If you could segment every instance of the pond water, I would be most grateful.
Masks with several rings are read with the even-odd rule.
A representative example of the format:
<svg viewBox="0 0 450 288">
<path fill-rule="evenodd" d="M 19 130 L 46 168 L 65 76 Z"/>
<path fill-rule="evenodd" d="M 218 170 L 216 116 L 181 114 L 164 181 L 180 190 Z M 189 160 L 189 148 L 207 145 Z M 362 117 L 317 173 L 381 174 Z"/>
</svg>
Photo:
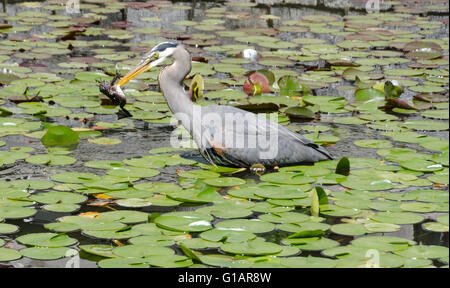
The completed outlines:
<svg viewBox="0 0 450 288">
<path fill-rule="evenodd" d="M 385 1 L 375 13 L 367 13 L 365 1 L 157 1 L 137 2 L 90 0 L 81 2 L 79 14 L 66 10 L 66 1 L 4 1 L 0 27 L 0 245 L 0 267 L 62 267 L 66 266 L 97 267 L 362 267 L 372 263 L 366 254 L 369 249 L 377 250 L 383 267 L 439 267 L 448 265 L 448 17 L 448 1 Z M 336 160 L 266 172 L 261 176 L 251 172 L 209 166 L 195 149 L 170 150 L 170 135 L 187 132 L 170 124 L 171 114 L 157 86 L 158 69 L 148 72 L 126 85 L 127 108 L 134 116 L 126 119 L 98 90 L 98 80 L 111 80 L 117 71 L 124 76 L 155 44 L 169 40 L 182 42 L 196 59 L 191 76 L 201 74 L 205 85 L 204 98 L 197 100 L 201 105 L 220 104 L 238 106 L 254 112 L 277 114 L 279 122 L 327 148 Z M 75 150 L 45 148 L 40 140 L 50 127 L 57 124 L 72 128 L 81 138 Z M 265 75 L 273 73 L 275 81 L 267 93 L 242 93 L 247 71 L 259 70 Z M 315 187 L 324 187 L 328 199 L 320 196 L 320 217 L 314 217 Z M 341 157 L 350 158 L 350 176 L 334 173 Z M 392 81 L 403 90 L 398 98 L 386 94 L 386 81 Z M 255 49 L 260 56 L 256 61 L 241 58 L 243 49 Z M 293 86 L 285 87 L 281 78 L 290 80 Z M 186 79 L 187 90 L 193 80 Z"/>
</svg>

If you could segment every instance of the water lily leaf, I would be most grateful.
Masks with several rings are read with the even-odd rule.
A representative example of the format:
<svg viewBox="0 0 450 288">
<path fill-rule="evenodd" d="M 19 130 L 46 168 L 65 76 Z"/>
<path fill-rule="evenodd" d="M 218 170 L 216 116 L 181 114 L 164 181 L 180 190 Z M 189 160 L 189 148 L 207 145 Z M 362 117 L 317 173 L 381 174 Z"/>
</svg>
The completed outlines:
<svg viewBox="0 0 450 288">
<path fill-rule="evenodd" d="M 161 173 L 157 170 L 149 168 L 129 167 L 114 167 L 111 169 L 107 171 L 107 174 L 112 176 L 127 177 L 129 177 L 150 178 L 160 174 Z"/>
<path fill-rule="evenodd" d="M 423 217 L 417 214 L 405 212 L 390 212 L 386 211 L 388 212 L 380 212 L 370 218 L 373 220 L 379 222 L 395 224 L 401 225 L 404 224 L 414 224 L 422 222 L 424 219 Z"/>
<path fill-rule="evenodd" d="M 148 220 L 148 214 L 144 212 L 137 211 L 133 211 L 123 210 L 121 211 L 114 211 L 106 212 L 99 214 L 97 218 L 98 220 L 107 221 L 115 221 L 127 224 L 132 224 L 136 223 L 145 222 Z"/>
<path fill-rule="evenodd" d="M 219 254 L 207 254 L 209 255 L 205 255 L 199 256 L 200 259 L 204 264 L 216 267 L 229 268 L 248 268 L 252 266 L 253 265 L 253 261 L 236 256 L 231 256 Z M 234 2 L 232 3 L 236 3 L 238 2 Z"/>
<path fill-rule="evenodd" d="M 203 92 L 205 88 L 205 85 L 202 77 L 201 74 L 196 74 L 193 79 L 190 85 L 190 87 L 189 94 L 192 101 L 195 102 L 200 99 L 203 98 Z"/>
<path fill-rule="evenodd" d="M 316 118 L 315 111 L 314 113 L 311 109 L 304 107 L 290 107 L 284 111 L 288 116 L 294 119 L 305 119 L 312 120 Z"/>
<path fill-rule="evenodd" d="M 345 187 L 357 190 L 367 190 L 371 191 L 384 190 L 388 190 L 394 187 L 391 181 L 387 180 L 388 179 L 383 179 L 372 177 L 365 177 L 351 175 L 349 176 L 348 176 L 346 180 L 342 181 L 340 184 Z"/>
<path fill-rule="evenodd" d="M 426 120 L 411 120 L 405 122 L 400 125 L 403 127 L 408 128 L 413 130 L 424 131 L 438 131 L 446 130 L 450 129 L 448 123 L 438 121 Z"/>
<path fill-rule="evenodd" d="M 21 258 L 22 256 L 19 252 L 13 249 L 4 248 L 0 248 L 0 262 L 2 262 L 13 261 Z"/>
<path fill-rule="evenodd" d="M 355 216 L 361 213 L 361 210 L 356 208 L 350 208 L 340 207 L 336 205 L 326 204 L 328 205 L 320 205 L 320 213 L 323 215 L 334 217 L 342 217 L 346 216 L 348 217 Z"/>
<path fill-rule="evenodd" d="M 19 232 L 19 227 L 15 225 L 10 224 L 0 223 L 0 234 L 12 234 L 17 232 L 18 230 Z"/>
<path fill-rule="evenodd" d="M 357 236 L 363 235 L 367 233 L 368 232 L 364 225 L 360 224 L 344 223 L 346 224 L 338 224 L 334 225 L 329 229 L 333 232 L 340 235 Z"/>
<path fill-rule="evenodd" d="M 347 176 L 349 175 L 350 171 L 350 162 L 348 158 L 346 157 L 342 157 L 338 163 L 336 167 L 335 173 L 340 175 Z"/>
<path fill-rule="evenodd" d="M 280 96 L 295 96 L 299 94 L 299 93 L 302 89 L 300 85 L 299 81 L 296 77 L 290 76 L 284 76 L 278 80 L 278 85 L 280 88 Z"/>
<path fill-rule="evenodd" d="M 80 209 L 80 205 L 68 203 L 59 203 L 55 204 L 52 204 L 44 205 L 42 208 L 47 211 L 58 212 L 63 213 L 67 213 L 76 211 Z"/>
<path fill-rule="evenodd" d="M 100 179 L 100 177 L 94 174 L 89 173 L 69 172 L 64 172 L 52 175 L 51 174 L 51 179 L 58 182 L 69 183 L 82 183 L 101 180 Z"/>
<path fill-rule="evenodd" d="M 255 190 L 254 194 L 261 197 L 265 198 L 274 199 L 300 199 L 308 197 L 308 195 L 304 192 L 300 190 L 296 189 L 285 189 L 276 188 L 272 189 L 266 189 L 262 190 L 256 189 Z"/>
<path fill-rule="evenodd" d="M 44 225 L 44 229 L 45 228 L 53 232 L 57 232 L 62 233 L 72 232 L 80 230 L 80 228 L 81 226 L 75 223 L 69 223 L 57 222 L 53 222 L 55 223 L 51 223 Z"/>
<path fill-rule="evenodd" d="M 248 241 L 241 243 L 227 243 L 220 246 L 220 249 L 225 252 L 232 254 L 255 256 L 271 255 L 276 254 L 282 251 L 283 247 L 277 244 L 268 242 L 256 241 Z"/>
<path fill-rule="evenodd" d="M 257 219 L 229 219 L 231 220 L 227 220 L 221 221 L 215 224 L 215 227 L 219 228 L 232 229 L 243 229 L 252 233 L 267 233 L 272 231 L 275 229 L 275 225 L 269 222 L 264 221 Z"/>
<path fill-rule="evenodd" d="M 416 245 L 404 250 L 398 251 L 394 251 L 394 253 L 407 258 L 414 259 L 435 259 L 439 258 L 444 257 L 449 254 L 449 250 L 448 247 L 439 246 L 431 245 Z"/>
<path fill-rule="evenodd" d="M 210 215 L 201 213 L 193 212 L 188 213 L 178 212 L 164 214 L 155 219 L 155 223 L 159 226 L 165 229 L 177 231 L 192 232 L 199 232 L 208 230 L 212 228 L 210 221 L 213 219 Z"/>
<path fill-rule="evenodd" d="M 390 142 L 386 140 L 376 140 L 369 139 L 365 140 L 358 140 L 354 142 L 355 145 L 360 147 L 371 148 L 391 148 L 392 146 L 391 142 Z"/>
<path fill-rule="evenodd" d="M 331 268 L 335 267 L 337 263 L 336 264 L 335 260 L 309 256 L 311 257 L 292 257 L 284 258 L 281 260 L 281 264 L 286 267 L 293 268 Z"/>
<path fill-rule="evenodd" d="M 104 259 L 98 262 L 98 266 L 101 268 L 149 268 L 150 266 L 151 265 L 147 264 L 145 258 L 126 258 L 116 257 L 118 258 Z"/>
<path fill-rule="evenodd" d="M 364 226 L 369 233 L 380 233 L 394 232 L 400 230 L 401 227 L 395 224 L 387 223 L 378 223 L 374 222 L 372 223 L 368 223 L 364 224 Z"/>
<path fill-rule="evenodd" d="M 37 210 L 31 208 L 12 206 L 0 206 L 0 218 L 3 219 L 20 219 L 30 217 L 36 214 Z"/>
<path fill-rule="evenodd" d="M 46 192 L 44 193 L 34 194 L 29 198 L 40 203 L 49 204 L 66 203 L 71 204 L 75 204 L 84 202 L 88 199 L 87 198 L 86 196 L 74 193 L 66 192 Z"/>
<path fill-rule="evenodd" d="M 47 233 L 32 233 L 21 236 L 16 239 L 19 243 L 30 246 L 45 247 L 51 248 L 54 247 L 61 247 L 75 245 L 78 241 L 75 239 L 70 237 L 65 234 Z"/>
<path fill-rule="evenodd" d="M 427 172 L 439 171 L 443 169 L 443 165 L 435 163 L 427 160 L 415 159 L 411 159 L 413 160 L 402 161 L 398 163 L 403 167 L 403 168 L 414 171 Z"/>
<path fill-rule="evenodd" d="M 435 211 L 439 208 L 439 206 L 435 204 L 429 203 L 416 203 L 413 202 L 409 203 L 404 203 L 400 205 L 400 208 L 404 211 L 416 212 L 421 213 L 427 213 Z"/>
<path fill-rule="evenodd" d="M 48 130 L 41 140 L 42 144 L 47 147 L 64 146 L 75 147 L 79 144 L 79 139 L 78 134 L 71 129 L 65 126 L 60 125 L 54 126 L 48 129 Z"/>
<path fill-rule="evenodd" d="M 98 256 L 104 257 L 107 258 L 116 258 L 116 257 L 113 253 L 114 246 L 102 244 L 92 244 L 88 245 L 79 245 L 79 248 L 84 252 Z"/>
<path fill-rule="evenodd" d="M 306 215 L 301 213 L 293 212 L 280 212 L 278 213 L 273 213 L 263 214 L 258 217 L 261 220 L 274 223 L 293 223 L 304 222 L 308 220 L 310 218 Z"/>
<path fill-rule="evenodd" d="M 63 247 L 50 248 L 46 247 L 30 247 L 32 248 L 27 248 L 20 250 L 20 253 L 24 256 L 32 259 L 43 260 L 54 260 L 66 257 L 70 257 L 74 256 L 78 254 L 78 251 L 74 249 Z"/>
<path fill-rule="evenodd" d="M 364 237 L 358 238 L 352 241 L 351 240 L 351 244 L 358 247 L 362 247 L 368 249 L 376 249 L 380 251 L 387 251 L 385 252 L 393 251 L 393 252 L 397 251 L 401 251 L 407 249 L 412 246 L 416 244 L 414 241 L 403 238 L 391 236 L 366 236 Z"/>
<path fill-rule="evenodd" d="M 144 245 L 129 245 L 117 247 L 112 250 L 112 253 L 120 257 L 131 258 L 138 258 L 150 256 L 155 255 L 174 255 L 175 252 L 171 249 L 166 247 Z"/>
<path fill-rule="evenodd" d="M 428 222 L 422 224 L 422 228 L 425 230 L 434 232 L 447 233 L 449 232 L 449 226 L 438 222 Z"/>
<path fill-rule="evenodd" d="M 205 183 L 212 186 L 220 187 L 224 187 L 235 186 L 243 185 L 247 182 L 244 180 L 239 178 L 231 177 L 224 177 L 222 178 L 209 178 L 204 180 Z"/>
<path fill-rule="evenodd" d="M 408 58 L 419 59 L 432 59 L 439 58 L 442 54 L 442 48 L 437 44 L 433 42 L 423 41 L 415 41 L 413 42 L 407 43 L 403 48 L 403 50 L 408 52 L 407 55 Z"/>
<path fill-rule="evenodd" d="M 96 137 L 98 138 L 88 139 L 88 142 L 101 145 L 116 145 L 121 143 L 121 140 L 119 139 L 114 138 L 100 137 Z"/>
<path fill-rule="evenodd" d="M 276 173 L 272 173 L 261 176 L 260 179 L 263 181 L 265 181 L 278 184 L 301 185 L 315 182 L 315 179 L 311 177 L 305 176 L 298 173 L 286 172 L 280 172 Z"/>
</svg>

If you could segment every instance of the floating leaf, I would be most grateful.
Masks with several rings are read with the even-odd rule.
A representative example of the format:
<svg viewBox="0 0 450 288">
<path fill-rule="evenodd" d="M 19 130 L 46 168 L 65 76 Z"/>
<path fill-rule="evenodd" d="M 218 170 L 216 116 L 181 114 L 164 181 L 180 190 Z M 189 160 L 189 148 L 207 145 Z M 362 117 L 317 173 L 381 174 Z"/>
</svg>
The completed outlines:
<svg viewBox="0 0 450 288">
<path fill-rule="evenodd" d="M 78 134 L 71 129 L 65 126 L 60 125 L 54 126 L 48 129 L 48 130 L 41 140 L 42 144 L 47 147 L 64 146 L 75 147 L 79 144 L 79 139 Z"/>
</svg>

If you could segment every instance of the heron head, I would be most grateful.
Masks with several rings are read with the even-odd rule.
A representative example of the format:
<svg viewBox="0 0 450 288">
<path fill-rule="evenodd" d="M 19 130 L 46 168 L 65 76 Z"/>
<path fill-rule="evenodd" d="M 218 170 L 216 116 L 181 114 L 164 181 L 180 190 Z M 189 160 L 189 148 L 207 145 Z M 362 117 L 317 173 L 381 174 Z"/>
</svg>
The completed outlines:
<svg viewBox="0 0 450 288">
<path fill-rule="evenodd" d="M 163 42 L 154 47 L 150 52 L 149 51 L 134 69 L 133 69 L 127 74 L 118 82 L 114 85 L 120 87 L 136 77 L 154 67 L 159 65 L 165 61 L 168 57 L 172 56 L 178 46 L 178 43 L 170 42 Z"/>
</svg>

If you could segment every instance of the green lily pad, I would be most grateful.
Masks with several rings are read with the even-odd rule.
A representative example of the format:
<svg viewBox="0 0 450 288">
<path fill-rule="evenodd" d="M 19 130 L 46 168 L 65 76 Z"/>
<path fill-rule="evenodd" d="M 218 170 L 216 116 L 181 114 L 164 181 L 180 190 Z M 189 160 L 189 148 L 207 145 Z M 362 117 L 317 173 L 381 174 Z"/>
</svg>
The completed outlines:
<svg viewBox="0 0 450 288">
<path fill-rule="evenodd" d="M 295 246 L 303 251 L 319 251 L 334 247 L 339 246 L 339 242 L 323 237 L 311 237 L 307 238 L 291 238 L 283 240 L 282 244 L 296 245 Z"/>
<path fill-rule="evenodd" d="M 413 160 L 408 160 L 399 162 L 400 165 L 404 168 L 410 170 L 424 172 L 430 172 L 439 171 L 443 169 L 443 165 L 435 163 L 430 161 L 419 159 L 411 159 Z"/>
<path fill-rule="evenodd" d="M 0 206 L 0 218 L 11 219 L 20 219 L 30 217 L 36 214 L 37 212 L 35 209 L 23 207 L 9 206 Z"/>
<path fill-rule="evenodd" d="M 210 215 L 201 213 L 193 212 L 174 212 L 165 214 L 155 219 L 155 223 L 162 228 L 176 231 L 195 232 L 199 232 L 208 230 L 212 228 L 210 221 L 213 219 Z"/>
<path fill-rule="evenodd" d="M 19 252 L 13 249 L 4 248 L 0 248 L 0 262 L 4 262 L 13 261 L 21 258 L 22 256 Z"/>
<path fill-rule="evenodd" d="M 212 186 L 221 187 L 226 187 L 243 185 L 247 182 L 246 181 L 242 179 L 233 177 L 225 177 L 221 178 L 209 178 L 204 180 L 205 183 Z"/>
<path fill-rule="evenodd" d="M 71 129 L 65 126 L 60 125 L 54 126 L 48 129 L 48 130 L 41 140 L 44 146 L 48 147 L 63 146 L 74 146 L 78 145 L 79 141 L 78 134 Z"/>
<path fill-rule="evenodd" d="M 359 140 L 354 142 L 355 145 L 360 147 L 371 148 L 391 148 L 392 146 L 391 142 L 390 142 L 386 140 L 373 140 L 370 139 L 366 140 Z"/>
<path fill-rule="evenodd" d="M 160 174 L 160 171 L 153 169 L 149 168 L 129 167 L 115 167 L 107 171 L 108 176 L 109 175 L 123 177 L 131 177 L 146 178 L 150 178 Z"/>
<path fill-rule="evenodd" d="M 247 259 L 243 259 L 242 257 L 217 254 L 207 254 L 209 255 L 205 255 L 199 256 L 200 259 L 204 264 L 216 267 L 227 268 L 248 268 L 252 266 L 253 265 L 253 261 Z"/>
<path fill-rule="evenodd" d="M 80 225 L 74 223 L 54 222 L 55 223 L 51 223 L 44 225 L 44 229 L 45 228 L 51 231 L 56 232 L 63 233 L 72 232 L 80 230 Z"/>
<path fill-rule="evenodd" d="M 66 257 L 70 257 L 74 256 L 78 254 L 78 251 L 74 249 L 63 247 L 50 248 L 46 247 L 30 247 L 32 248 L 27 248 L 20 250 L 20 253 L 24 256 L 32 259 L 43 260 L 54 260 Z"/>
<path fill-rule="evenodd" d="M 272 173 L 264 175 L 260 177 L 261 180 L 277 184 L 302 185 L 315 182 L 315 179 L 311 177 L 305 176 L 298 173 L 286 172 L 279 172 L 277 173 Z"/>
<path fill-rule="evenodd" d="M 446 215 L 442 215 L 438 217 L 437 218 L 436 220 L 440 223 L 445 225 L 449 225 L 449 216 L 447 213 Z"/>
<path fill-rule="evenodd" d="M 352 175 L 350 175 L 346 180 L 340 183 L 342 186 L 353 189 L 358 190 L 367 190 L 371 191 L 384 190 L 388 190 L 394 187 L 391 181 L 390 181 L 386 179 L 382 179 L 369 177 L 360 177 Z"/>
<path fill-rule="evenodd" d="M 215 242 L 236 243 L 240 243 L 251 240 L 256 238 L 256 235 L 242 228 L 214 228 L 214 229 L 201 233 L 200 236 L 202 239 Z"/>
<path fill-rule="evenodd" d="M 67 192 L 46 192 L 44 193 L 34 194 L 29 198 L 37 202 L 47 204 L 55 204 L 60 203 L 71 204 L 75 204 L 84 202 L 88 199 L 87 198 L 86 196 L 75 193 Z"/>
<path fill-rule="evenodd" d="M 179 255 L 153 255 L 155 256 L 150 256 L 145 259 L 147 260 L 150 265 L 158 267 L 169 268 L 182 268 L 187 267 L 192 265 L 193 263 L 191 259 L 187 257 Z"/>
<path fill-rule="evenodd" d="M 120 211 L 115 211 L 105 212 L 98 215 L 97 220 L 106 221 L 115 221 L 127 224 L 131 224 L 143 222 L 147 222 L 148 220 L 148 214 L 143 212 L 137 211 L 133 211 L 124 210 Z"/>
<path fill-rule="evenodd" d="M 301 213 L 293 212 L 281 212 L 277 213 L 273 213 L 263 214 L 257 217 L 261 220 L 274 223 L 293 223 L 304 222 L 308 220 L 309 216 L 306 215 Z"/>
<path fill-rule="evenodd" d="M 150 266 L 146 261 L 144 258 L 126 258 L 116 257 L 118 258 L 104 259 L 98 262 L 98 266 L 101 268 L 149 268 Z"/>
<path fill-rule="evenodd" d="M 84 252 L 98 256 L 109 258 L 114 258 L 116 257 L 113 253 L 114 246 L 110 245 L 100 244 L 92 244 L 88 245 L 81 245 L 79 246 L 80 250 L 84 251 Z"/>
<path fill-rule="evenodd" d="M 311 257 L 294 257 L 284 258 L 281 260 L 281 264 L 286 267 L 291 268 L 332 268 L 336 266 L 336 261 L 331 259 L 321 258 L 317 257 L 313 257 L 309 256 Z"/>
<path fill-rule="evenodd" d="M 18 230 L 19 232 L 19 227 L 15 225 L 10 224 L 0 223 L 0 234 L 12 234 L 17 232 Z"/>
<path fill-rule="evenodd" d="M 355 246 L 370 249 L 374 249 L 387 252 L 392 251 L 392 252 L 405 250 L 412 246 L 416 244 L 414 241 L 403 238 L 391 236 L 365 236 L 351 241 L 351 244 Z"/>
<path fill-rule="evenodd" d="M 435 232 L 448 233 L 449 231 L 449 225 L 444 224 L 437 222 L 428 222 L 422 224 L 422 228 L 425 230 Z"/>
<path fill-rule="evenodd" d="M 429 213 L 437 210 L 439 207 L 438 205 L 431 203 L 422 203 L 418 202 L 414 203 L 415 202 L 411 203 L 404 203 L 400 205 L 400 208 L 405 211 L 415 212 L 422 213 Z"/>
<path fill-rule="evenodd" d="M 388 223 L 401 225 L 408 224 L 414 224 L 422 222 L 424 219 L 423 217 L 417 214 L 405 212 L 381 212 L 371 217 L 372 220 L 384 223 Z"/>
<path fill-rule="evenodd" d="M 367 233 L 368 232 L 364 225 L 360 224 L 353 224 L 347 223 L 345 224 L 338 224 L 334 225 L 329 229 L 333 232 L 340 235 L 357 236 L 363 235 Z"/>
<path fill-rule="evenodd" d="M 28 234 L 21 236 L 16 239 L 19 243 L 30 246 L 45 247 L 53 248 L 54 247 L 59 247 L 70 246 L 76 244 L 77 240 L 66 235 L 67 234 L 45 233 L 31 233 L 33 234 Z"/>
<path fill-rule="evenodd" d="M 153 255 L 174 255 L 175 252 L 171 249 L 166 247 L 153 246 L 145 245 L 125 245 L 127 246 L 123 246 L 117 247 L 112 250 L 113 254 L 114 254 L 120 257 L 131 258 L 145 257 Z"/>
<path fill-rule="evenodd" d="M 135 237 L 140 235 L 140 232 L 134 230 L 133 231 L 131 225 L 126 227 L 115 230 L 84 230 L 83 229 L 82 234 L 95 238 L 104 239 L 127 239 Z"/>
<path fill-rule="evenodd" d="M 419 245 L 415 246 L 412 246 L 407 249 L 399 251 L 394 251 L 394 253 L 404 257 L 406 258 L 415 259 L 435 259 L 444 257 L 448 257 L 449 253 L 449 248 L 447 247 L 431 245 Z"/>
<path fill-rule="evenodd" d="M 256 241 L 249 241 L 241 243 L 227 243 L 219 247 L 221 250 L 228 253 L 233 254 L 243 255 L 256 256 L 271 255 L 279 253 L 283 250 L 283 247 L 277 244 L 268 242 Z"/>
<path fill-rule="evenodd" d="M 71 172 L 62 172 L 62 173 L 51 175 L 51 179 L 58 182 L 69 183 L 82 183 L 101 180 L 100 179 L 100 177 L 94 174 L 89 173 Z"/>
<path fill-rule="evenodd" d="M 260 219 L 230 219 L 232 220 L 227 220 L 221 221 L 215 224 L 215 227 L 219 228 L 232 229 L 243 229 L 250 232 L 255 233 L 267 233 L 272 231 L 275 229 L 275 225 L 269 222 L 258 220 Z"/>
</svg>

